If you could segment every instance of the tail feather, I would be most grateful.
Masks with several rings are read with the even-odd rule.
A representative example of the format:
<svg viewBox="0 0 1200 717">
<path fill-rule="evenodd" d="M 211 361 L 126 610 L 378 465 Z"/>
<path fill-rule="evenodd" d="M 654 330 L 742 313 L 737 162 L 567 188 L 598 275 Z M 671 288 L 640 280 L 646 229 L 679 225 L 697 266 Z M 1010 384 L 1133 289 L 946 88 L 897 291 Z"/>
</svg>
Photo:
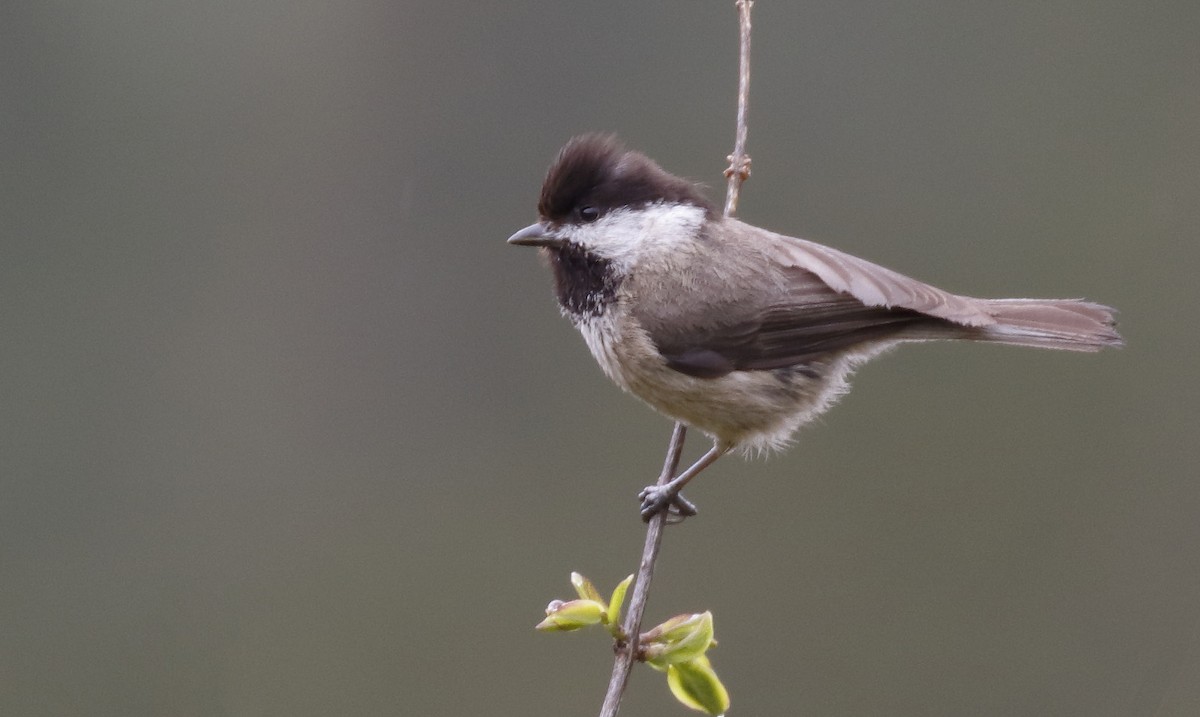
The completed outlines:
<svg viewBox="0 0 1200 717">
<path fill-rule="evenodd" d="M 985 309 L 997 322 L 977 329 L 976 339 L 1007 344 L 1074 351 L 1095 352 L 1104 348 L 1121 346 L 1124 342 L 1115 329 L 1115 310 L 1106 306 L 1081 300 L 998 299 L 982 301 Z"/>
</svg>

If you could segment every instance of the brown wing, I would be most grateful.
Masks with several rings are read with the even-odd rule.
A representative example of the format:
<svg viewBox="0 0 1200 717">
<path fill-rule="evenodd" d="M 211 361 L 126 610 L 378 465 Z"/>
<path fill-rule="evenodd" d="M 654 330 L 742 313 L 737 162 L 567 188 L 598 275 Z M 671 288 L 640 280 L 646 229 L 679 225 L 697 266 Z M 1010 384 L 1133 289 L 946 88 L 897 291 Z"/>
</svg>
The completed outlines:
<svg viewBox="0 0 1200 717">
<path fill-rule="evenodd" d="M 980 300 L 952 294 L 873 263 L 810 241 L 771 233 L 743 224 L 741 226 L 764 235 L 764 245 L 772 260 L 782 266 L 801 269 L 816 274 L 829 288 L 853 297 L 866 306 L 904 308 L 966 326 L 983 326 L 995 323 L 995 319 L 984 309 Z"/>
<path fill-rule="evenodd" d="M 644 306 L 637 316 L 671 368 L 690 375 L 712 379 L 736 370 L 767 370 L 803 364 L 845 349 L 903 336 L 928 338 L 961 334 L 966 326 L 981 326 L 995 321 L 972 299 L 950 294 L 887 269 L 818 244 L 774 234 L 738 223 L 739 237 L 753 236 L 738 243 L 712 236 L 714 250 L 707 273 L 679 280 L 678 295 L 696 297 L 695 301 L 672 302 L 674 315 L 661 316 Z M 714 231 L 728 231 L 730 226 L 719 226 Z"/>
</svg>

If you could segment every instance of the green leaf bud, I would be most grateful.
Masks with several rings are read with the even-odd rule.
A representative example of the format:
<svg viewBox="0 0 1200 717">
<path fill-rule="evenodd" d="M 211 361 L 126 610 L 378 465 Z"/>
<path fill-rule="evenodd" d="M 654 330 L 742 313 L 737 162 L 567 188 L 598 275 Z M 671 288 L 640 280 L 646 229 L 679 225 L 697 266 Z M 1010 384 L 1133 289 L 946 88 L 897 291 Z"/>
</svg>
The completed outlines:
<svg viewBox="0 0 1200 717">
<path fill-rule="evenodd" d="M 723 715 L 729 708 L 730 702 L 728 692 L 713 670 L 707 657 L 702 655 L 694 660 L 670 665 L 667 669 L 668 685 L 676 699 L 688 707 L 715 716 Z"/>
<path fill-rule="evenodd" d="M 615 637 L 619 631 L 620 615 L 627 590 L 633 580 L 634 576 L 631 574 L 617 585 L 613 592 L 607 608 L 606 621 L 608 624 Z"/>
<path fill-rule="evenodd" d="M 580 599 L 594 601 L 603 605 L 604 601 L 592 582 L 580 573 L 571 572 L 571 582 L 577 593 Z"/>
<path fill-rule="evenodd" d="M 570 631 L 602 622 L 606 613 L 606 606 L 593 600 L 581 600 L 568 601 L 555 600 L 550 602 L 546 609 L 546 618 L 534 628 L 544 631 Z"/>
<path fill-rule="evenodd" d="M 713 623 L 711 611 L 697 614 L 676 616 L 657 626 L 641 636 L 639 643 L 642 647 L 644 660 L 652 665 L 663 666 L 690 661 L 702 656 L 715 642 L 713 638 Z"/>
</svg>

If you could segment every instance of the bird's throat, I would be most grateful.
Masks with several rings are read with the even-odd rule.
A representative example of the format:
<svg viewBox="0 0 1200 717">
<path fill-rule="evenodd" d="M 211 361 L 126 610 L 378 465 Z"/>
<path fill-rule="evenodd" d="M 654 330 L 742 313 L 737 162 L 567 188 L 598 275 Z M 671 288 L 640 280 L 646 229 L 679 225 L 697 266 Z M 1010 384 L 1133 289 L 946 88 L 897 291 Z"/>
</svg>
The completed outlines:
<svg viewBox="0 0 1200 717">
<path fill-rule="evenodd" d="M 620 280 L 610 260 L 598 256 L 572 244 L 568 244 L 562 247 L 549 250 L 550 260 L 554 271 L 557 296 L 564 311 L 577 321 L 603 315 L 608 305 L 614 301 Z"/>
</svg>

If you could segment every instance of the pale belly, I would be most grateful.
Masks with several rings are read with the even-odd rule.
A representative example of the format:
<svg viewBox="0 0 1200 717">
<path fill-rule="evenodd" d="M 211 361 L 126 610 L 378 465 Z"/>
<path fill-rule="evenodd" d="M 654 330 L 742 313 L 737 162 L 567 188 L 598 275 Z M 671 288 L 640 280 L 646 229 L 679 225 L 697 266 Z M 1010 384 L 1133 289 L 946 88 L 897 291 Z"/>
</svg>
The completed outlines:
<svg viewBox="0 0 1200 717">
<path fill-rule="evenodd" d="M 845 380 L 854 362 L 843 356 L 808 364 L 801 370 L 735 371 L 719 378 L 696 378 L 668 368 L 644 332 L 637 329 L 621 329 L 610 315 L 577 324 L 591 352 L 607 376 L 617 384 L 665 415 L 702 431 L 723 445 L 753 451 L 783 448 L 797 429 L 827 408 L 846 390 Z"/>
</svg>

